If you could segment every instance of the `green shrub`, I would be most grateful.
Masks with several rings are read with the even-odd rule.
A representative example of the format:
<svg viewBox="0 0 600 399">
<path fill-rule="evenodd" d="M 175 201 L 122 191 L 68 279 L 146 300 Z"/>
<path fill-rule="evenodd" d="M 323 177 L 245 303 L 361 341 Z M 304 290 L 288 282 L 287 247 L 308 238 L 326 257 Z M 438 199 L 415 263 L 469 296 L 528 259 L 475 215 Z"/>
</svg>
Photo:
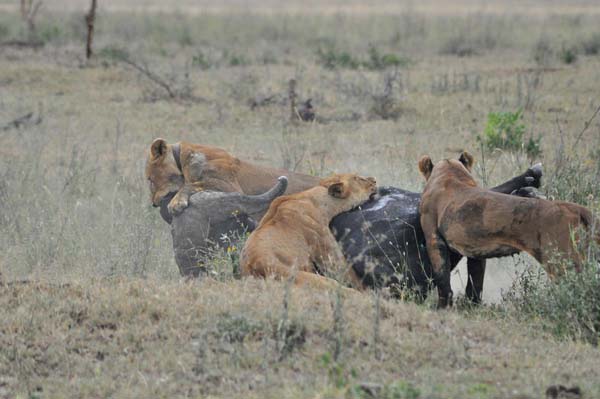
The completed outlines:
<svg viewBox="0 0 600 399">
<path fill-rule="evenodd" d="M 192 66 L 197 67 L 198 67 L 203 70 L 211 69 L 210 68 L 214 65 L 202 51 L 198 51 L 198 53 L 192 57 Z"/>
<path fill-rule="evenodd" d="M 326 50 L 319 48 L 317 54 L 318 63 L 322 65 L 327 69 L 345 68 L 350 69 L 357 69 L 361 64 L 359 60 L 353 57 L 350 53 L 343 51 L 337 51 L 335 48 L 331 47 Z"/>
<path fill-rule="evenodd" d="M 582 41 L 581 46 L 584 54 L 589 55 L 596 55 L 600 54 L 600 32 L 597 32 Z"/>
<path fill-rule="evenodd" d="M 542 154 L 541 145 L 541 136 L 540 134 L 537 138 L 529 137 L 526 143 L 524 143 L 524 150 L 527 155 L 531 158 L 535 158 L 540 156 Z"/>
<path fill-rule="evenodd" d="M 345 51 L 338 51 L 333 47 L 329 47 L 326 51 L 321 48 L 317 51 L 317 59 L 318 63 L 329 69 L 343 68 L 350 69 L 366 68 L 372 70 L 382 70 L 390 67 L 405 66 L 409 64 L 410 60 L 404 57 L 389 53 L 381 53 L 375 45 L 370 45 L 367 58 L 358 58 Z"/>
<path fill-rule="evenodd" d="M 574 63 L 576 62 L 578 57 L 578 52 L 576 47 L 563 45 L 560 50 L 558 54 L 560 60 L 564 63 L 569 65 Z"/>
<path fill-rule="evenodd" d="M 409 59 L 393 54 L 387 53 L 382 55 L 379 51 L 375 46 L 371 45 L 369 48 L 369 60 L 363 64 L 368 69 L 376 70 L 380 70 L 395 66 L 405 66 L 410 63 Z"/>
<path fill-rule="evenodd" d="M 403 381 L 399 381 L 391 384 L 385 387 L 383 393 L 382 398 L 399 399 L 418 399 L 421 397 L 421 393 L 419 389 L 415 387 L 411 384 Z"/>
<path fill-rule="evenodd" d="M 242 66 L 249 65 L 250 61 L 244 56 L 240 54 L 231 54 L 228 61 L 229 66 Z"/>
<path fill-rule="evenodd" d="M 512 151 L 525 151 L 529 157 L 535 157 L 541 155 L 541 135 L 536 138 L 530 137 L 526 143 L 524 137 L 526 128 L 522 121 L 522 109 L 515 112 L 505 112 L 489 113 L 487 123 L 482 137 L 477 138 L 490 150 L 500 149 Z"/>
</svg>

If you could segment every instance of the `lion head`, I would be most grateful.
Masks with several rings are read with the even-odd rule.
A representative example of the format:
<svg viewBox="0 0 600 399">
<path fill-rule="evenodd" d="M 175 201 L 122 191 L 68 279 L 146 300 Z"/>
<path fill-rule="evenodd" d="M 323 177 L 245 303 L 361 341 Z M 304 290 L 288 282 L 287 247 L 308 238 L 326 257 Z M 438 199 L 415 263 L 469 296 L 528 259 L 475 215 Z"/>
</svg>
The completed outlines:
<svg viewBox="0 0 600 399">
<path fill-rule="evenodd" d="M 428 155 L 424 155 L 419 161 L 418 165 L 421 173 L 425 178 L 426 182 L 431 177 L 434 171 L 434 168 L 446 169 L 450 168 L 458 171 L 459 170 L 466 171 L 469 176 L 470 176 L 474 162 L 474 158 L 468 151 L 463 151 L 457 160 L 453 159 L 448 159 L 438 162 L 438 164 L 434 165 L 431 159 Z"/>
<path fill-rule="evenodd" d="M 168 197 L 172 197 L 184 184 L 184 178 L 182 172 L 177 165 L 170 145 L 164 139 L 158 138 L 153 141 L 148 156 L 145 169 L 145 175 L 148 181 L 151 195 L 151 201 L 154 207 L 160 206 L 162 201 Z"/>
<path fill-rule="evenodd" d="M 328 194 L 335 198 L 342 199 L 350 203 L 351 207 L 355 207 L 360 205 L 372 198 L 377 192 L 376 180 L 372 177 L 363 177 L 356 174 L 337 174 L 321 180 L 319 185 L 328 189 Z"/>
</svg>

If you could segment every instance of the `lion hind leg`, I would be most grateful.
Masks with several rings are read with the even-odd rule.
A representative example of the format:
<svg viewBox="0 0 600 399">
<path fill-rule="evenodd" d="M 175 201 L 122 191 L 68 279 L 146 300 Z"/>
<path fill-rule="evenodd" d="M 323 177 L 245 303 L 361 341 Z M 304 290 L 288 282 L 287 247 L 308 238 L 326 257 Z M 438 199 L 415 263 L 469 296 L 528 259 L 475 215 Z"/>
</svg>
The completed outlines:
<svg viewBox="0 0 600 399">
<path fill-rule="evenodd" d="M 438 291 L 438 308 L 444 308 L 452 305 L 452 301 L 453 293 L 451 287 L 450 278 L 449 249 L 445 241 L 436 228 L 433 232 L 426 236 L 426 245 L 428 254 L 431 262 L 434 273 L 434 283 L 436 284 Z"/>
<path fill-rule="evenodd" d="M 293 280 L 295 285 L 301 287 L 309 287 L 324 290 L 331 290 L 340 289 L 345 292 L 352 292 L 352 290 L 342 286 L 336 281 L 330 278 L 312 273 L 281 265 L 269 267 L 268 273 L 267 275 L 279 280 Z"/>
<path fill-rule="evenodd" d="M 341 278 L 347 274 L 349 268 L 350 268 L 340 247 L 332 233 L 330 231 L 328 227 L 325 227 L 322 234 L 320 234 L 320 240 L 317 244 L 317 253 L 313 258 L 315 262 L 319 265 L 319 270 L 322 274 L 336 278 Z"/>
</svg>

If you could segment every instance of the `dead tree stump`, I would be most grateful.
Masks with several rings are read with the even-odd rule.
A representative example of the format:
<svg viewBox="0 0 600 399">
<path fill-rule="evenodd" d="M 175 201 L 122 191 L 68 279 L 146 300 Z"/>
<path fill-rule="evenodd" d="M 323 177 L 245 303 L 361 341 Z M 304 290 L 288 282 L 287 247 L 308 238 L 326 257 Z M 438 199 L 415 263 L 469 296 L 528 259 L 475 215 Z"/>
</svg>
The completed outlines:
<svg viewBox="0 0 600 399">
<path fill-rule="evenodd" d="M 92 51 L 93 38 L 94 28 L 95 16 L 97 5 L 97 0 L 91 0 L 91 6 L 89 12 L 85 15 L 85 19 L 87 27 L 86 53 L 86 59 L 89 60 L 93 52 Z"/>
</svg>

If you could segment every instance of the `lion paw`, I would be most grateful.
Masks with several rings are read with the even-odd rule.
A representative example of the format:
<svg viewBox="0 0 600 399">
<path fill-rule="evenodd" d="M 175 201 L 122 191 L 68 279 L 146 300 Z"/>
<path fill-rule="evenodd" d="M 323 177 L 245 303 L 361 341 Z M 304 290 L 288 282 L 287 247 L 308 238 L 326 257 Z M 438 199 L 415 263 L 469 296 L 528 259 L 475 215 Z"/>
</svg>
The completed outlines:
<svg viewBox="0 0 600 399">
<path fill-rule="evenodd" d="M 167 206 L 169 213 L 173 215 L 177 215 L 181 213 L 188 205 L 188 201 L 184 199 L 178 199 L 174 198 Z"/>
</svg>

